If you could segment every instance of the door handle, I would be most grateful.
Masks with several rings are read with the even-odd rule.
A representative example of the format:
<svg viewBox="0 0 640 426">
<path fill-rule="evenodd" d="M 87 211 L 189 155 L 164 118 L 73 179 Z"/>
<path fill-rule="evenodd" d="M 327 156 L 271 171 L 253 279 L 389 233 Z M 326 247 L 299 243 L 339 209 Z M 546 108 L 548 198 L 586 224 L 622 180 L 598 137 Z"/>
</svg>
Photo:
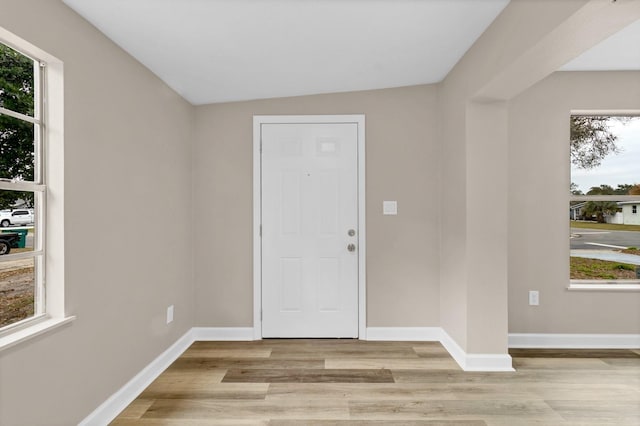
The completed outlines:
<svg viewBox="0 0 640 426">
<path fill-rule="evenodd" d="M 347 246 L 347 250 L 350 252 L 354 252 L 356 248 L 355 244 L 350 244 Z"/>
</svg>

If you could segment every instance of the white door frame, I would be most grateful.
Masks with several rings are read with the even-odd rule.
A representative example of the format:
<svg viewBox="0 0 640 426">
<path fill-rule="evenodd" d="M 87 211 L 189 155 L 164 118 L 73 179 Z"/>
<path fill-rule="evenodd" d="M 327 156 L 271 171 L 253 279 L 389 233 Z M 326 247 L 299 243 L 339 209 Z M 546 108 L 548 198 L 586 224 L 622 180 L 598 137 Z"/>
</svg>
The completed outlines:
<svg viewBox="0 0 640 426">
<path fill-rule="evenodd" d="M 261 230 L 261 196 L 262 192 L 261 171 L 261 124 L 285 124 L 352 123 L 357 124 L 358 185 L 358 325 L 359 339 L 366 340 L 366 278 L 365 185 L 365 115 L 299 115 L 283 116 L 253 116 L 253 276 L 254 292 L 253 311 L 254 325 L 253 332 L 255 341 L 262 339 L 262 302 L 261 261 L 262 257 Z"/>
</svg>

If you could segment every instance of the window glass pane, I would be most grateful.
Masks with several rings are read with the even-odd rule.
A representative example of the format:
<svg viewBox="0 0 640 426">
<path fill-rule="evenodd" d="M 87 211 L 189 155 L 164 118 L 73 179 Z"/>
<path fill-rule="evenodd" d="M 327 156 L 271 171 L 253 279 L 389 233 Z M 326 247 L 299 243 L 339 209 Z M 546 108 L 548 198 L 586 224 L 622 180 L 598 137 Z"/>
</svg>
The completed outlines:
<svg viewBox="0 0 640 426">
<path fill-rule="evenodd" d="M 640 202 L 640 117 L 590 116 L 572 116 L 570 124 L 571 178 L 571 194 L 576 195 L 612 195 L 637 196 L 638 200 L 598 201 L 570 201 L 569 212 L 571 223 L 571 279 L 605 280 L 640 279 L 640 216 L 633 211 Z"/>
<path fill-rule="evenodd" d="M 29 116 L 34 116 L 34 61 L 18 52 L 0 43 L 0 107 L 8 109 Z"/>
<path fill-rule="evenodd" d="M 633 186 L 640 184 L 640 121 L 640 117 L 582 116 L 571 116 L 571 193 L 578 195 L 628 195 Z"/>
<path fill-rule="evenodd" d="M 34 316 L 36 295 L 35 286 L 35 262 L 33 258 L 24 259 L 5 261 L 0 261 L 0 327 L 9 325 L 30 317 Z"/>
<path fill-rule="evenodd" d="M 31 123 L 8 116 L 0 114 L 0 178 L 9 179 L 19 181 L 34 181 L 34 177 L 35 165 L 34 161 L 35 141 L 35 133 L 36 125 Z"/>
<path fill-rule="evenodd" d="M 0 256 L 8 254 L 14 254 L 34 250 L 35 245 L 36 227 L 36 213 L 35 204 L 38 200 L 34 193 L 30 192 L 0 190 Z"/>
<path fill-rule="evenodd" d="M 571 251 L 571 279 L 602 280 L 640 279 L 640 219 L 637 214 L 633 214 L 633 205 L 640 204 L 640 196 L 637 204 L 626 201 L 602 201 L 570 202 L 569 210 L 571 225 L 570 247 Z"/>
</svg>

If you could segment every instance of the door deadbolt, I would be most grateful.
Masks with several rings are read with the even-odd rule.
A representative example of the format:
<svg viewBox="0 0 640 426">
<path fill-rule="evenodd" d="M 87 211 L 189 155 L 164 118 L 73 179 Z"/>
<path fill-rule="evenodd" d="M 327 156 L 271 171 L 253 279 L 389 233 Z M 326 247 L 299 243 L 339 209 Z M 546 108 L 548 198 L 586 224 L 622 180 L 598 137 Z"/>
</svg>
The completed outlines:
<svg viewBox="0 0 640 426">
<path fill-rule="evenodd" d="M 351 236 L 355 236 L 355 230 L 353 229 L 349 229 L 348 231 L 348 235 Z"/>
<path fill-rule="evenodd" d="M 356 248 L 355 244 L 349 244 L 347 247 L 348 251 L 350 252 L 354 252 Z"/>
</svg>

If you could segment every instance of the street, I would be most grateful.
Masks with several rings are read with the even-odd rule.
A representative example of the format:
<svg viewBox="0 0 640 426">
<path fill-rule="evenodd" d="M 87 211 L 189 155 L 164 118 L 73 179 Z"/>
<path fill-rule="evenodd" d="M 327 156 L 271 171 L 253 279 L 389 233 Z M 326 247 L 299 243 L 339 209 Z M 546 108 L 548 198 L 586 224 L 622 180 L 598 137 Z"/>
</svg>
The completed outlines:
<svg viewBox="0 0 640 426">
<path fill-rule="evenodd" d="M 592 229 L 571 228 L 570 248 L 573 250 L 611 250 L 632 247 L 640 248 L 640 232 L 628 231 L 616 231 Z"/>
</svg>

